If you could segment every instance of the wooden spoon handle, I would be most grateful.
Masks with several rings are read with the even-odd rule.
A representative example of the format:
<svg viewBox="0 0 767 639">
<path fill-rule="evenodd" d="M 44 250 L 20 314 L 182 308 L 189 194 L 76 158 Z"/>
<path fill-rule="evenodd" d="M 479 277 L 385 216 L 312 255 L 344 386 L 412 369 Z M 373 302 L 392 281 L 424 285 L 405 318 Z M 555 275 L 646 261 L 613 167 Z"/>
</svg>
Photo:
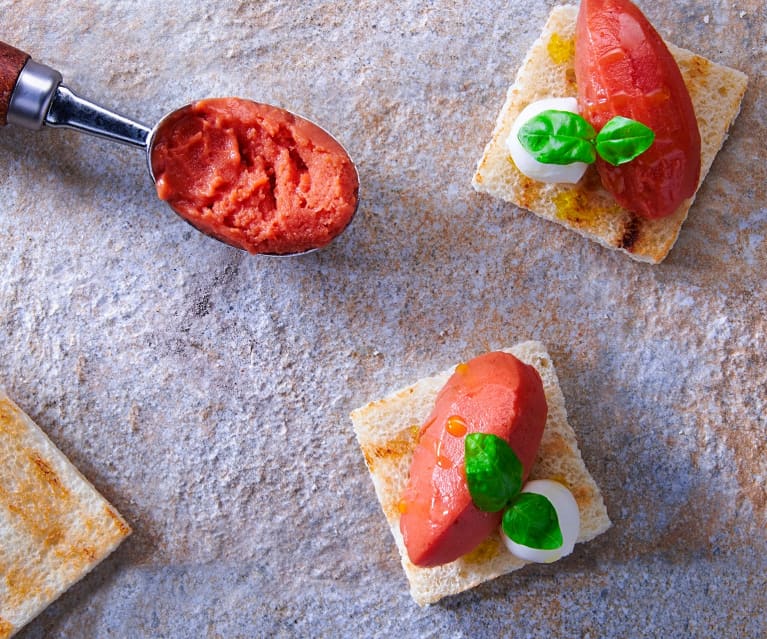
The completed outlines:
<svg viewBox="0 0 767 639">
<path fill-rule="evenodd" d="M 7 115 L 10 99 L 20 73 L 30 56 L 26 53 L 0 41 L 0 126 L 5 126 L 7 122 Z"/>
</svg>

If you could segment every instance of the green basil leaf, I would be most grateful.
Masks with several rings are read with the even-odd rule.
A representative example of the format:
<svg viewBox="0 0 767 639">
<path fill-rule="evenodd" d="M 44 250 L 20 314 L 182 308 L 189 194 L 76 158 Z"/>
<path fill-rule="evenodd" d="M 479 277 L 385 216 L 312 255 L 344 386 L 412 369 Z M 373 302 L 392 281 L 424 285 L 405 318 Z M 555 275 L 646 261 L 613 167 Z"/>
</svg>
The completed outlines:
<svg viewBox="0 0 767 639">
<path fill-rule="evenodd" d="M 577 162 L 594 163 L 596 155 L 592 141 L 596 135 L 594 129 L 582 116 L 568 111 L 546 110 L 527 121 L 520 129 L 517 136 L 521 146 L 539 162 L 547 164 L 565 165 Z"/>
<path fill-rule="evenodd" d="M 595 142 L 597 152 L 604 160 L 613 165 L 617 166 L 633 160 L 650 148 L 655 138 L 654 132 L 647 126 L 637 121 L 620 116 L 616 116 L 606 123 L 597 136 Z"/>
<path fill-rule="evenodd" d="M 553 550 L 563 546 L 563 538 L 556 511 L 549 499 L 542 495 L 535 493 L 521 493 L 515 498 L 503 517 L 502 524 L 503 530 L 508 537 L 517 543 L 532 548 L 546 550 Z"/>
<path fill-rule="evenodd" d="M 502 510 L 521 489 L 523 470 L 522 463 L 506 441 L 496 435 L 481 433 L 471 433 L 465 437 L 465 469 L 468 488 L 474 504 L 481 510 L 487 512 L 496 512 Z"/>
</svg>

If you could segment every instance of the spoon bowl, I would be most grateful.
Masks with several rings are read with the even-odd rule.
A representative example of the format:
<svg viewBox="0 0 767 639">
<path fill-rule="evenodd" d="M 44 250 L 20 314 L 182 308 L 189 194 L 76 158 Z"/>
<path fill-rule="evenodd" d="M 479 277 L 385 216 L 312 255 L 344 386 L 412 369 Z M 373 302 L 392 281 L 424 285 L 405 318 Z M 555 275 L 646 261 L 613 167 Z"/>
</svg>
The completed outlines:
<svg viewBox="0 0 767 639">
<path fill-rule="evenodd" d="M 308 252 L 327 245 L 348 226 L 357 211 L 359 200 L 359 179 L 357 171 L 347 152 L 335 138 L 317 124 L 283 109 L 239 98 L 213 98 L 194 102 L 165 116 L 150 133 L 147 143 L 148 164 L 159 197 L 164 200 L 183 218 L 201 231 L 239 248 L 260 254 L 281 255 Z"/>
</svg>

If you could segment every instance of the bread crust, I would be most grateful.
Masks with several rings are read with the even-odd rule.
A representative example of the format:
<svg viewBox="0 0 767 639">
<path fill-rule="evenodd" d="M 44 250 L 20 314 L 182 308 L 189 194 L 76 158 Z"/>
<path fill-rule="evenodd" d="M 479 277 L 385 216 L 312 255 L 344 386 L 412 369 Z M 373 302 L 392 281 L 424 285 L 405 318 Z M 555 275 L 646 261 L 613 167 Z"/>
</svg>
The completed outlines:
<svg viewBox="0 0 767 639">
<path fill-rule="evenodd" d="M 406 485 L 418 428 L 428 415 L 439 391 L 453 372 L 452 368 L 368 404 L 352 412 L 351 419 L 380 503 L 398 549 L 413 599 L 420 605 L 432 604 L 444 597 L 462 592 L 483 582 L 524 567 L 525 562 L 509 554 L 497 532 L 471 553 L 451 563 L 433 568 L 419 568 L 409 561 L 400 530 L 398 503 Z M 548 416 L 537 458 L 529 479 L 555 478 L 568 486 L 577 501 L 581 517 L 580 543 L 589 541 L 609 528 L 610 522 L 600 490 L 586 468 L 577 445 L 576 435 L 568 422 L 564 400 L 553 363 L 542 343 L 529 341 L 504 350 L 536 368 L 541 376 L 548 405 Z"/>
<path fill-rule="evenodd" d="M 478 164 L 471 183 L 475 189 L 527 209 L 539 216 L 562 225 L 609 248 L 618 250 L 638 261 L 658 264 L 666 257 L 676 241 L 695 197 L 688 198 L 668 217 L 652 220 L 642 218 L 619 206 L 608 192 L 603 189 L 595 168 L 591 166 L 578 184 L 544 184 L 525 177 L 511 161 L 505 147 L 505 141 L 516 117 L 530 102 L 549 97 L 577 97 L 574 67 L 574 40 L 578 7 L 567 5 L 553 8 L 539 39 L 533 44 L 508 92 L 491 137 Z M 716 155 L 726 139 L 728 130 L 738 115 L 748 79 L 745 74 L 667 43 L 679 66 L 693 103 L 701 136 L 701 170 L 698 188 L 705 178 Z"/>
</svg>

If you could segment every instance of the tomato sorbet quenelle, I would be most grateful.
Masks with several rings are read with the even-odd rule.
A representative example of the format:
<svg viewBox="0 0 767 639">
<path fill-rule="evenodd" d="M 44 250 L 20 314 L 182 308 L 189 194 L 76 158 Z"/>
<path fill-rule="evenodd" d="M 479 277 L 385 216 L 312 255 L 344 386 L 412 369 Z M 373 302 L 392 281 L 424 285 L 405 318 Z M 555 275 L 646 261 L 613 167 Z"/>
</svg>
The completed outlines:
<svg viewBox="0 0 767 639">
<path fill-rule="evenodd" d="M 278 108 L 237 98 L 218 98 L 198 101 L 171 115 L 157 130 L 150 158 L 158 196 L 196 228 L 229 244 L 253 253 L 287 254 L 323 247 L 343 231 L 355 213 L 358 200 L 358 175 L 344 148 L 321 128 L 306 120 Z"/>
<path fill-rule="evenodd" d="M 506 441 L 523 465 L 523 483 L 527 478 L 534 463 L 547 418 L 548 408 L 541 379 L 535 368 L 504 352 L 492 352 L 480 356 L 458 366 L 437 397 L 433 410 L 420 430 L 418 442 L 413 454 L 408 482 L 400 504 L 400 527 L 409 558 L 416 566 L 431 567 L 454 561 L 472 550 L 498 528 L 501 522 L 501 512 L 482 512 L 474 504 L 468 488 L 464 468 L 465 436 L 470 433 L 494 434 Z"/>
</svg>

